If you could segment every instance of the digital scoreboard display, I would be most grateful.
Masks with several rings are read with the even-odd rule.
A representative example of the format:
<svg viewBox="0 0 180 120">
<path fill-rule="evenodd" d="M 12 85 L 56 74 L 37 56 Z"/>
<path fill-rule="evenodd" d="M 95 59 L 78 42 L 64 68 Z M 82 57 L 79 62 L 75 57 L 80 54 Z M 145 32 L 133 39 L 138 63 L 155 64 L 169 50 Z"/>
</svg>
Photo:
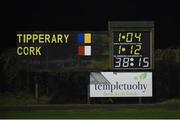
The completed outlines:
<svg viewBox="0 0 180 120">
<path fill-rule="evenodd" d="M 150 33 L 148 32 L 136 32 L 132 31 L 120 32 L 114 31 L 113 34 L 114 41 L 113 42 L 113 50 L 114 68 L 150 68 Z"/>
<path fill-rule="evenodd" d="M 112 68 L 115 69 L 125 69 L 123 70 L 130 69 L 152 69 L 153 63 L 152 64 L 153 52 L 153 45 L 152 47 L 153 39 L 153 27 L 149 25 L 152 25 L 152 23 L 145 23 L 127 22 L 123 22 L 121 23 L 111 23 L 110 26 L 112 42 L 112 53 L 111 57 L 112 61 Z"/>
</svg>

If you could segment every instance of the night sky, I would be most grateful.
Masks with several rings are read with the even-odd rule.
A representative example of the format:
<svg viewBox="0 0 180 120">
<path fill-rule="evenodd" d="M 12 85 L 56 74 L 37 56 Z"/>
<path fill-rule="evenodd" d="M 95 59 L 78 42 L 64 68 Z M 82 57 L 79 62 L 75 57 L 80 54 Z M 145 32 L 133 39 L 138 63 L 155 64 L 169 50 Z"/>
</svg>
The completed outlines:
<svg viewBox="0 0 180 120">
<path fill-rule="evenodd" d="M 180 46 L 180 7 L 178 3 L 173 3 L 172 1 L 166 2 L 168 1 L 161 1 L 157 2 L 151 1 L 137 1 L 130 0 L 132 1 L 123 0 L 125 1 L 117 0 L 113 0 L 109 1 L 105 0 L 87 0 L 89 1 L 81 0 L 59 0 L 59 2 L 51 0 L 47 1 L 48 0 L 40 0 L 42 1 L 34 0 L 16 0 L 12 1 L 8 1 L 8 31 L 10 34 L 6 42 L 6 46 L 3 45 L 3 47 L 16 47 L 16 31 L 44 30 L 51 31 L 57 30 L 61 31 L 65 30 L 68 31 L 93 30 L 99 30 L 108 31 L 108 21 L 136 21 L 140 20 L 142 21 L 146 21 L 150 20 L 155 22 L 155 48 L 165 48 L 169 47 L 174 48 Z"/>
</svg>

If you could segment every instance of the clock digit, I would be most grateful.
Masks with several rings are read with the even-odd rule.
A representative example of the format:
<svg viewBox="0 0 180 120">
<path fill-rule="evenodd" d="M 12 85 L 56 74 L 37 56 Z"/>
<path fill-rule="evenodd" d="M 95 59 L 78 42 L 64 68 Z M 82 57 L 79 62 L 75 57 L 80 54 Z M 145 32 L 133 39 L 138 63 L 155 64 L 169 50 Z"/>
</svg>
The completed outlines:
<svg viewBox="0 0 180 120">
<path fill-rule="evenodd" d="M 133 45 L 131 45 L 130 55 L 131 54 L 133 54 Z"/>
<path fill-rule="evenodd" d="M 124 58 L 123 61 L 123 67 L 129 67 L 129 58 Z"/>
<path fill-rule="evenodd" d="M 140 43 L 141 41 L 141 33 L 137 34 L 139 33 L 135 33 L 135 38 L 137 38 Z"/>
<path fill-rule="evenodd" d="M 119 48 L 118 53 L 121 54 L 121 48 L 122 48 L 120 44 Z"/>
<path fill-rule="evenodd" d="M 150 57 L 144 57 L 143 59 L 143 63 L 144 63 L 143 67 L 149 67 L 149 60 L 148 62 L 149 58 Z"/>
<path fill-rule="evenodd" d="M 139 64 L 138 64 L 140 68 L 141 64 L 142 58 L 139 58 Z"/>
<path fill-rule="evenodd" d="M 139 55 L 141 53 L 139 52 L 141 49 L 141 45 L 135 45 L 139 48 L 135 49 L 134 53 L 135 55 Z"/>
<path fill-rule="evenodd" d="M 131 32 L 130 32 L 126 34 L 126 42 L 132 42 L 133 37 L 133 33 Z"/>
<path fill-rule="evenodd" d="M 115 64 L 115 68 L 117 68 L 121 67 L 121 58 L 116 58 Z"/>
<path fill-rule="evenodd" d="M 120 32 L 119 35 L 118 41 L 121 42 L 121 36 L 122 36 Z"/>
</svg>

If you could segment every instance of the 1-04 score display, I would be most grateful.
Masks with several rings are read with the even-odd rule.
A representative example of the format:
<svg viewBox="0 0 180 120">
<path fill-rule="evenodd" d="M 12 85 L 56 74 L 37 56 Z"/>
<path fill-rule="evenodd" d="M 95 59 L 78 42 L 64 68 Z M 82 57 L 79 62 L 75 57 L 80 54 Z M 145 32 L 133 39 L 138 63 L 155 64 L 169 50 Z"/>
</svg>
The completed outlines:
<svg viewBox="0 0 180 120">
<path fill-rule="evenodd" d="M 150 32 L 148 31 L 114 31 L 113 34 L 113 67 L 114 69 L 123 68 L 150 68 L 150 47 Z"/>
</svg>

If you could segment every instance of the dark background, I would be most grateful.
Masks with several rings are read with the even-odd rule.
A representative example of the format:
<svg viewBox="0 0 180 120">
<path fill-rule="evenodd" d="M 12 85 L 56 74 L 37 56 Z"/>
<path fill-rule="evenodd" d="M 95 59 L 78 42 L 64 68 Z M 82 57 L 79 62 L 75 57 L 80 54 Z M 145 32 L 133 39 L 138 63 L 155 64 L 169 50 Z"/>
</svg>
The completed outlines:
<svg viewBox="0 0 180 120">
<path fill-rule="evenodd" d="M 13 105 L 18 103 L 19 100 L 20 105 L 26 104 L 37 104 L 42 102 L 42 104 L 79 103 L 86 103 L 87 89 L 89 78 L 89 73 L 71 73 L 67 72 L 63 73 L 55 72 L 33 72 L 28 70 L 30 65 L 16 64 L 16 56 L 13 54 L 15 49 L 6 49 L 12 47 L 16 47 L 16 31 L 35 31 L 33 30 L 42 31 L 79 31 L 83 30 L 106 31 L 108 30 L 108 21 L 155 21 L 155 49 L 154 56 L 155 67 L 153 70 L 153 97 L 148 99 L 143 99 L 143 102 L 157 102 L 172 98 L 179 98 L 180 94 L 180 54 L 180 46 L 179 33 L 180 23 L 179 4 L 172 1 L 137 1 L 129 1 L 113 0 L 109 1 L 105 0 L 90 0 L 86 1 L 74 0 L 59 0 L 59 2 L 51 0 L 39 0 L 41 1 L 33 0 L 16 0 L 12 1 L 8 0 L 8 6 L 4 11 L 8 10 L 8 35 L 1 45 L 0 50 L 6 50 L 1 56 L 0 67 L 1 78 L 0 81 L 0 98 L 2 102 L 0 105 Z M 115 98 L 113 103 L 121 103 L 125 102 L 128 103 L 137 101 L 138 99 L 125 98 L 121 99 Z M 39 87 L 39 98 L 35 98 L 35 87 L 38 83 Z M 106 103 L 101 99 L 92 99 L 92 103 Z M 18 66 L 23 68 L 21 70 L 17 70 Z M 41 100 L 41 97 L 46 97 L 46 100 Z M 10 104 L 9 100 L 13 102 Z"/>
<path fill-rule="evenodd" d="M 168 1 L 137 1 L 117 0 L 113 0 L 109 1 L 105 0 L 71 0 L 73 1 L 67 0 L 61 0 L 57 1 L 49 0 L 16 0 L 12 1 L 8 0 L 8 32 L 11 33 L 6 41 L 6 46 L 0 46 L 3 47 L 15 47 L 16 43 L 15 39 L 16 31 L 45 30 L 51 31 L 56 30 L 62 31 L 65 30 L 70 31 L 74 30 L 78 31 L 83 30 L 103 30 L 108 31 L 108 21 L 146 21 L 150 20 L 155 22 L 155 48 L 165 48 L 169 47 L 172 48 L 176 48 L 179 44 L 179 32 L 180 25 L 179 20 L 180 15 L 179 12 L 179 6 L 178 2 Z"/>
</svg>

